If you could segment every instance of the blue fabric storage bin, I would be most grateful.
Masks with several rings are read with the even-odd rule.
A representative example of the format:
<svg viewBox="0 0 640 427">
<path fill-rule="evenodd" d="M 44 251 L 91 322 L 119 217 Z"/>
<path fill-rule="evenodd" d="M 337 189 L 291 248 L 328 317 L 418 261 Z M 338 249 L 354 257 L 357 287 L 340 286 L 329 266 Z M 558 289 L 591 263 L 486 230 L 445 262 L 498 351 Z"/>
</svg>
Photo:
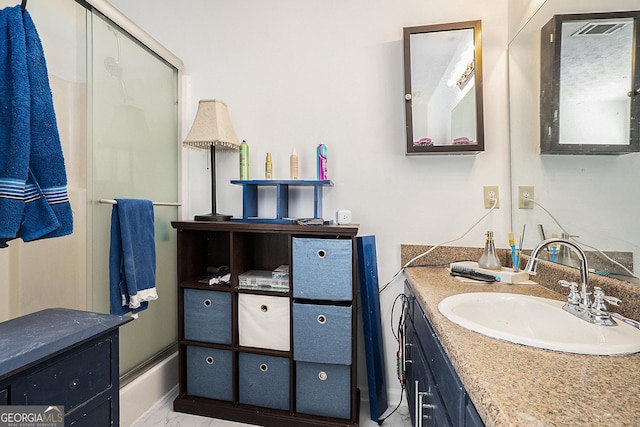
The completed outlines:
<svg viewBox="0 0 640 427">
<path fill-rule="evenodd" d="M 288 410 L 290 403 L 289 389 L 290 371 L 290 363 L 288 358 L 247 353 L 239 353 L 239 402 L 242 403 L 276 409 Z"/>
<path fill-rule="evenodd" d="M 351 419 L 351 367 L 344 365 L 320 364 L 305 362 L 296 362 L 296 411 L 300 413 L 347 419 Z"/>
<path fill-rule="evenodd" d="M 294 301 L 293 308 L 293 355 L 295 360 L 320 363 L 326 363 L 350 365 L 352 354 L 352 307 L 295 303 Z"/>
<path fill-rule="evenodd" d="M 227 292 L 214 291 L 194 289 L 184 289 L 184 338 L 189 340 L 225 344 L 231 344 L 232 335 L 231 332 L 231 322 L 232 318 L 231 311 L 231 294 Z"/>
<path fill-rule="evenodd" d="M 292 264 L 293 294 L 294 298 L 340 301 L 348 301 L 352 299 L 352 241 L 344 239 L 328 239 L 292 238 Z"/>
<path fill-rule="evenodd" d="M 233 397 L 232 358 L 232 353 L 226 350 L 214 349 L 195 346 L 187 346 L 186 353 L 187 375 L 187 394 L 195 396 L 228 401 L 232 401 Z"/>
</svg>

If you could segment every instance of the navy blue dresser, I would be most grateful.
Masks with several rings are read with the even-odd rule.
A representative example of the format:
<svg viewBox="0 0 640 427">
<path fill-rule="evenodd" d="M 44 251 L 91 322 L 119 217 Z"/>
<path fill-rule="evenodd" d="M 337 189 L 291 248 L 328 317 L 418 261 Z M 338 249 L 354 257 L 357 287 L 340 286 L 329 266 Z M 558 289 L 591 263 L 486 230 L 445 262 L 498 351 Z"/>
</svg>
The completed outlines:
<svg viewBox="0 0 640 427">
<path fill-rule="evenodd" d="M 47 309 L 0 323 L 0 405 L 53 405 L 64 406 L 66 426 L 106 427 L 119 425 L 119 339 L 118 328 L 132 318 L 66 309 Z"/>
<path fill-rule="evenodd" d="M 359 392 L 357 388 L 356 347 L 356 326 L 357 300 L 355 239 L 358 226 L 325 226 L 243 222 L 223 222 L 186 221 L 172 223 L 178 231 L 178 295 L 180 386 L 174 407 L 177 411 L 265 426 L 358 426 Z M 231 274 L 228 283 L 219 283 L 208 273 L 217 271 L 226 266 Z M 289 275 L 279 276 L 281 266 L 289 266 Z"/>
</svg>

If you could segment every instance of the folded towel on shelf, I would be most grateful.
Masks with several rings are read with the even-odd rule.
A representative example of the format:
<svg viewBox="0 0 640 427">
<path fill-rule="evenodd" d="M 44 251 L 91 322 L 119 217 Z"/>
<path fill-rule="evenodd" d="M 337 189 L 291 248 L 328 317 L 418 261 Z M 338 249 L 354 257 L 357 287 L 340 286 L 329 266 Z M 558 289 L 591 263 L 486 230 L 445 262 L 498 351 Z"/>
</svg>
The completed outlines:
<svg viewBox="0 0 640 427">
<path fill-rule="evenodd" d="M 4 153 L 0 158 L 0 247 L 6 247 L 8 241 L 20 237 L 26 241 L 72 234 L 73 224 L 72 212 L 67 193 L 67 181 L 63 155 L 55 115 L 44 54 L 39 37 L 30 15 L 19 6 L 0 9 L 0 112 L 0 152 Z"/>
<path fill-rule="evenodd" d="M 154 223 L 153 204 L 150 200 L 128 199 L 116 199 L 116 203 L 113 207 L 111 221 L 111 238 L 109 258 L 110 288 L 110 313 L 122 315 L 132 311 L 136 313 L 147 308 L 148 302 L 158 298 L 155 284 L 156 270 L 155 236 Z"/>
</svg>

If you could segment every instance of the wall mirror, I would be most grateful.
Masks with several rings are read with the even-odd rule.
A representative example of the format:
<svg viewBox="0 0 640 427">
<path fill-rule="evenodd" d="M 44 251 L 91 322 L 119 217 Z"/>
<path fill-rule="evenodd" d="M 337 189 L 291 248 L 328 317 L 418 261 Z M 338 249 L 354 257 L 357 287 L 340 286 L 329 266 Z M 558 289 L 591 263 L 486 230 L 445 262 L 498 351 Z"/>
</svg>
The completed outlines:
<svg viewBox="0 0 640 427">
<path fill-rule="evenodd" d="M 481 20 L 455 23 L 409 27 L 403 28 L 404 46 L 405 100 L 406 154 L 476 153 L 484 150 L 481 40 Z"/>
<path fill-rule="evenodd" d="M 616 12 L 567 14 L 554 15 L 541 29 L 541 113 L 540 117 L 541 153 L 558 154 L 623 154 L 640 150 L 640 130 L 637 125 L 640 109 L 640 70 L 639 61 L 640 49 L 636 46 L 639 12 Z"/>
<path fill-rule="evenodd" d="M 541 225 L 547 237 L 566 232 L 587 251 L 590 267 L 612 278 L 640 285 L 640 230 L 637 213 L 640 209 L 640 199 L 637 195 L 640 178 L 640 153 L 635 152 L 624 155 L 597 156 L 584 154 L 568 155 L 540 155 L 540 136 L 541 48 L 541 30 L 556 14 L 619 12 L 640 9 L 637 0 L 546 0 L 512 38 L 509 44 L 509 91 L 511 158 L 512 228 L 518 235 L 526 223 L 524 247 L 531 249 L 542 239 L 537 225 Z M 534 186 L 532 209 L 520 209 L 518 202 L 518 186 Z M 598 255 L 597 248 L 624 266 L 620 267 Z"/>
</svg>

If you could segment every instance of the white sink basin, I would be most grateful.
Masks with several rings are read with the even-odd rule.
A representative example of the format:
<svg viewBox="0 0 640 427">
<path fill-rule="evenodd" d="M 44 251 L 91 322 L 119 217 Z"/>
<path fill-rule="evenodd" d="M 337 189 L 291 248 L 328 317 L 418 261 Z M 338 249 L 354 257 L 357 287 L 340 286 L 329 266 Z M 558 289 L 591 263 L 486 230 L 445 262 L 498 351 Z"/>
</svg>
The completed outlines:
<svg viewBox="0 0 640 427">
<path fill-rule="evenodd" d="M 444 299 L 439 305 L 439 311 L 450 320 L 466 328 L 491 337 L 529 346 L 564 352 L 595 355 L 608 355 L 636 353 L 640 351 L 640 330 L 619 321 L 616 326 L 597 326 L 580 319 L 562 310 L 564 302 L 543 298 L 517 294 L 476 292 L 455 295 Z"/>
</svg>

